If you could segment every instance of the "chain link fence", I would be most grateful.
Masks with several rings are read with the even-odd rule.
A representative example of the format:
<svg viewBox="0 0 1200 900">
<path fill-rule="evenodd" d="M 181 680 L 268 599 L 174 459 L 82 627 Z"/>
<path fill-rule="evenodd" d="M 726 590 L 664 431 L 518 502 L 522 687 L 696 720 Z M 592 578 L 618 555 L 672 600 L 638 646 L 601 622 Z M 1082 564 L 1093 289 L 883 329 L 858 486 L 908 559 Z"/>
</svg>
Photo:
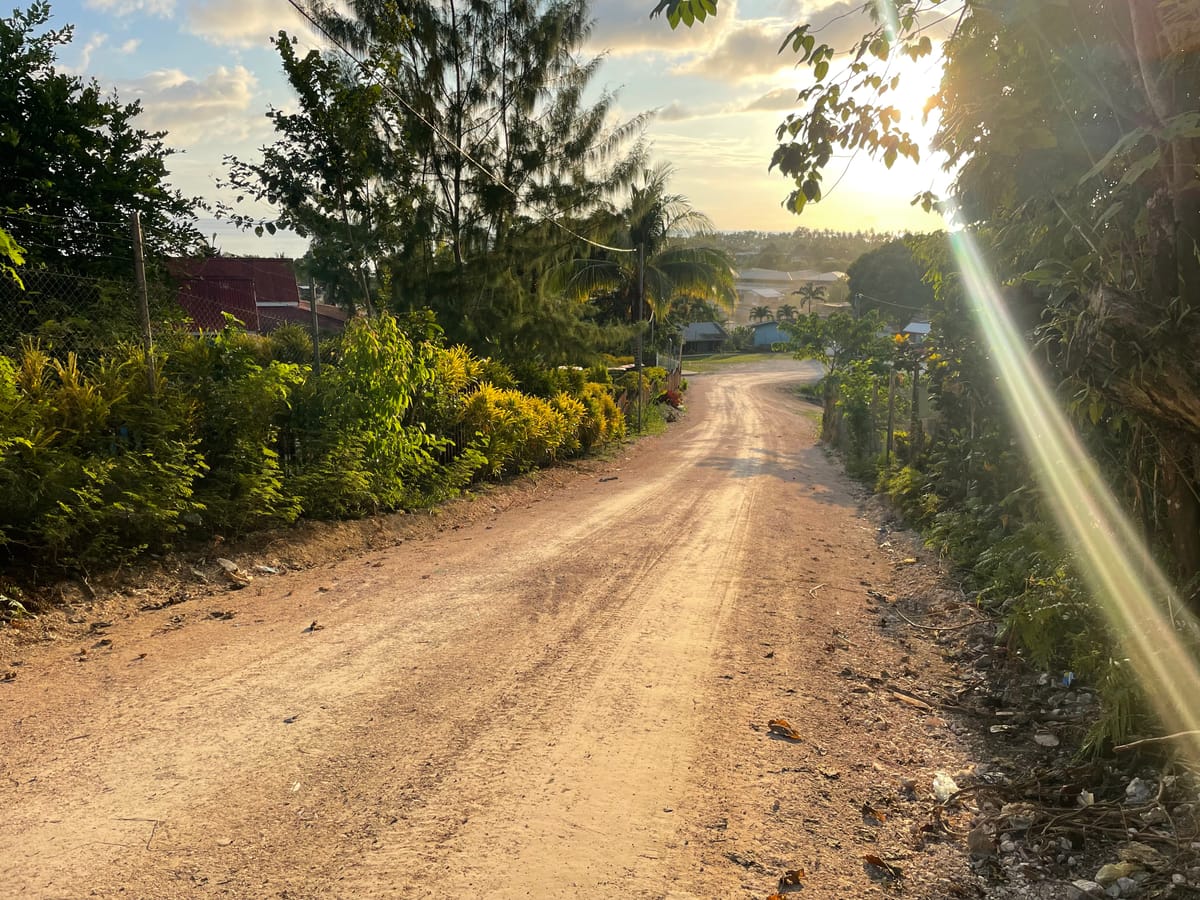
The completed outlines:
<svg viewBox="0 0 1200 900">
<path fill-rule="evenodd" d="M 31 346 L 59 359 L 73 354 L 81 365 L 92 365 L 114 355 L 119 348 L 131 344 L 148 346 L 175 333 L 215 332 L 231 324 L 257 334 L 277 334 L 278 342 L 286 345 L 289 362 L 318 362 L 321 335 L 341 331 L 346 321 L 340 309 L 301 299 L 289 261 L 284 259 L 218 259 L 214 267 L 209 260 L 174 260 L 146 286 L 147 317 L 143 317 L 141 289 L 132 272 L 128 279 L 88 276 L 42 268 L 20 269 L 21 285 L 11 278 L 0 278 L 0 353 L 15 358 Z"/>
</svg>

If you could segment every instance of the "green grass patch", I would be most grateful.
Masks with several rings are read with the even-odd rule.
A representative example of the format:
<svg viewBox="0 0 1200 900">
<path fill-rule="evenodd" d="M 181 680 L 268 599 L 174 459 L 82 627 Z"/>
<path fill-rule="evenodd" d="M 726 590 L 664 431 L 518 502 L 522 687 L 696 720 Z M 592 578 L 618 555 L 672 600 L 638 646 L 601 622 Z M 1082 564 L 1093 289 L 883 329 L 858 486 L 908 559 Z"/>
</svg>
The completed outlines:
<svg viewBox="0 0 1200 900">
<path fill-rule="evenodd" d="M 714 354 L 706 356 L 685 358 L 683 365 L 685 370 L 700 373 L 709 373 L 723 370 L 733 365 L 766 361 L 785 357 L 786 355 L 766 352 L 756 353 L 726 353 Z"/>
</svg>

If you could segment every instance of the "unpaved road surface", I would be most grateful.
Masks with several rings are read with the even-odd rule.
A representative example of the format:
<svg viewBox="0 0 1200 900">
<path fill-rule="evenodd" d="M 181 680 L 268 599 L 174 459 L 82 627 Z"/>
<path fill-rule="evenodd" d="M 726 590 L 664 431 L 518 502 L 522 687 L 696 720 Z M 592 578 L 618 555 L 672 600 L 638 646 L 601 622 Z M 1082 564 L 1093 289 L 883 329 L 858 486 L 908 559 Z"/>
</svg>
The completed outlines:
<svg viewBox="0 0 1200 900">
<path fill-rule="evenodd" d="M 16 680 L 0 685 L 0 895 L 38 897 L 767 897 L 784 871 L 804 868 L 804 897 L 950 896 L 966 865 L 952 842 L 913 849 L 920 804 L 903 799 L 899 781 L 914 777 L 925 793 L 933 771 L 964 765 L 970 756 L 952 721 L 896 700 L 888 686 L 935 684 L 947 674 L 938 652 L 880 627 L 879 594 L 899 589 L 906 572 L 861 508 L 862 498 L 815 444 L 814 410 L 789 390 L 813 374 L 804 364 L 782 361 L 693 379 L 686 419 L 592 472 L 438 534 L 305 572 L 256 578 L 250 588 L 129 617 L 92 639 L 27 648 Z M 866 853 L 894 860 L 906 878 L 897 882 L 863 862 Z M 775 739 L 766 723 L 787 718 L 803 739 Z"/>
</svg>

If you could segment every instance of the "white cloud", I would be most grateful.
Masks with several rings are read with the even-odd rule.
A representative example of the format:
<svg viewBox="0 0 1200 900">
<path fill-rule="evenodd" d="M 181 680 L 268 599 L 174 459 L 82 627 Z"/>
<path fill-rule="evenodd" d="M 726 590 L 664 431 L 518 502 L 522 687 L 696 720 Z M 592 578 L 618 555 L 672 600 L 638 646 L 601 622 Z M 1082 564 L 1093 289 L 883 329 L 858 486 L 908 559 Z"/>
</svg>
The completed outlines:
<svg viewBox="0 0 1200 900">
<path fill-rule="evenodd" d="M 126 16 L 136 13 L 144 13 L 161 17 L 168 18 L 173 15 L 177 0 L 85 0 L 84 6 L 90 9 L 110 13 L 117 16 Z"/>
<path fill-rule="evenodd" d="M 78 74 L 84 74 L 89 68 L 93 53 L 107 42 L 109 35 L 102 33 L 94 33 L 85 43 L 81 49 L 78 62 L 74 67 L 70 67 L 69 71 Z"/>
<path fill-rule="evenodd" d="M 188 31 L 214 44 L 242 47 L 264 47 L 282 28 L 308 41 L 313 40 L 313 28 L 284 0 L 213 0 L 209 2 L 191 0 L 187 6 L 186 19 Z"/>
<path fill-rule="evenodd" d="M 117 48 L 116 47 L 116 52 L 122 55 L 129 55 L 135 52 L 140 46 L 142 42 L 140 39 L 131 39 L 126 41 Z"/>
<path fill-rule="evenodd" d="M 254 115 L 251 109 L 258 83 L 253 73 L 241 65 L 232 67 L 221 66 L 203 78 L 194 78 L 177 69 L 158 70 L 121 86 L 121 97 L 142 101 L 144 127 L 169 132 L 168 143 L 178 148 L 203 142 L 226 142 L 243 140 L 254 130 L 262 117 Z"/>
<path fill-rule="evenodd" d="M 779 55 L 780 45 L 792 26 L 780 20 L 769 19 L 735 23 L 735 27 L 725 30 L 714 45 L 678 64 L 671 70 L 673 74 L 706 76 L 721 81 L 750 81 L 773 75 L 793 66 L 794 60 L 786 54 Z"/>
<path fill-rule="evenodd" d="M 695 117 L 697 114 L 693 109 L 676 100 L 671 102 L 667 106 L 659 108 L 655 114 L 657 119 L 661 121 L 681 121 Z"/>
<path fill-rule="evenodd" d="M 769 111 L 781 111 L 794 109 L 797 105 L 797 89 L 790 87 L 775 89 L 761 95 L 744 106 L 743 110 L 750 111 L 762 110 Z"/>
</svg>

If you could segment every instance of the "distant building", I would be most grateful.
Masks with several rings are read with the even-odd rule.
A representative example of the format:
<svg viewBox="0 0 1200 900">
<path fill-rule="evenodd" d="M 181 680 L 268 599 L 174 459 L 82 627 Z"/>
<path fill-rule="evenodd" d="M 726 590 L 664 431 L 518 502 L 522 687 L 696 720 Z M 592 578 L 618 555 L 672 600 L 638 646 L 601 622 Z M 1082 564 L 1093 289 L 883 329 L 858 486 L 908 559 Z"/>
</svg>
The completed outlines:
<svg viewBox="0 0 1200 900">
<path fill-rule="evenodd" d="M 829 288 L 847 278 L 846 274 L 838 271 L 822 272 L 811 270 L 786 271 L 756 268 L 748 268 L 736 271 L 734 285 L 739 301 L 736 319 L 744 325 L 748 320 L 749 312 L 753 307 L 763 305 L 775 307 L 780 303 L 792 303 L 792 298 L 804 285 L 814 285 Z"/>
<path fill-rule="evenodd" d="M 177 298 L 196 330 L 218 330 L 224 327 L 226 312 L 241 321 L 249 332 L 268 333 L 283 324 L 293 323 L 308 327 L 312 324 L 312 301 L 302 300 L 291 260 L 280 258 L 216 257 L 174 258 L 167 260 L 168 271 L 177 284 Z M 347 316 L 342 309 L 317 302 L 318 329 L 338 332 L 344 328 Z"/>
<path fill-rule="evenodd" d="M 931 324 L 927 322 L 915 321 L 905 326 L 901 331 L 902 334 L 908 335 L 911 341 L 915 343 L 921 343 L 931 332 Z"/>
<path fill-rule="evenodd" d="M 692 323 L 684 327 L 683 338 L 683 354 L 697 354 L 719 352 L 723 347 L 729 337 L 728 333 L 721 324 L 714 322 Z"/>
<path fill-rule="evenodd" d="M 754 325 L 753 346 L 758 349 L 769 349 L 777 343 L 787 343 L 791 337 L 780 329 L 779 322 L 769 321 Z"/>
</svg>

